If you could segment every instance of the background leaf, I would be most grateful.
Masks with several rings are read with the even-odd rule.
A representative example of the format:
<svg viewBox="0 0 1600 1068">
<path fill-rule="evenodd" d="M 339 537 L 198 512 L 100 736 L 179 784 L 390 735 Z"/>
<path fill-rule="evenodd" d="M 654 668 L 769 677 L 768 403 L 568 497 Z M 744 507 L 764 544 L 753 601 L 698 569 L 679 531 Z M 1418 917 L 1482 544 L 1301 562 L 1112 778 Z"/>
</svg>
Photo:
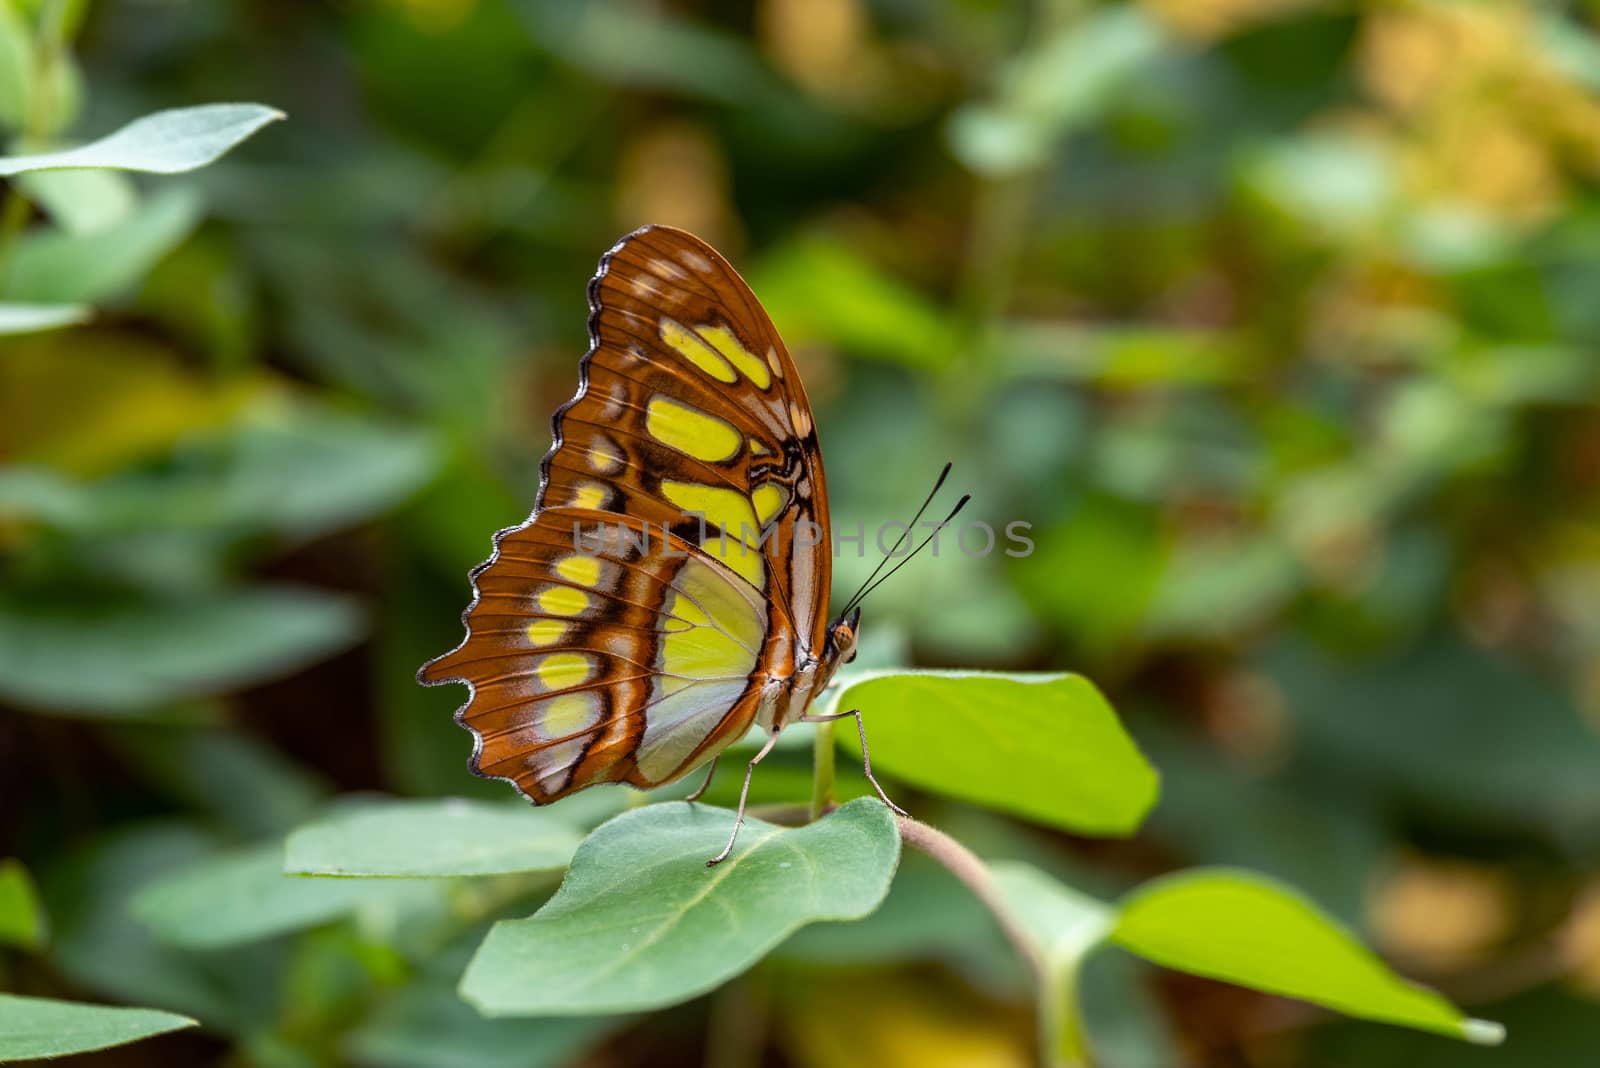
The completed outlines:
<svg viewBox="0 0 1600 1068">
<path fill-rule="evenodd" d="M 129 216 L 137 209 L 138 198 L 132 183 L 126 176 L 108 171 L 75 170 L 71 171 L 41 171 L 20 175 L 16 180 L 17 187 L 30 199 L 40 206 L 63 230 L 71 234 L 86 234 L 111 227 Z"/>
<path fill-rule="evenodd" d="M 15 701 L 41 710 L 126 716 L 186 696 L 210 693 L 273 675 L 289 666 L 321 658 L 353 641 L 360 632 L 360 615 L 350 600 L 311 591 L 285 588 L 250 590 L 172 601 L 135 601 L 94 613 L 59 604 L 46 611 L 0 605 L 0 691 Z"/>
<path fill-rule="evenodd" d="M 194 1020 L 162 1011 L 89 1005 L 0 993 L 0 1061 L 25 1060 L 85 1052 L 116 1046 L 195 1025 Z"/>
<path fill-rule="evenodd" d="M 47 153 L 0 158 L 0 175 L 13 175 L 34 171 L 67 168 L 101 168 L 171 174 L 193 170 L 211 163 L 266 124 L 285 118 L 281 111 L 255 104 L 216 104 L 165 110 L 134 120 L 108 136 L 76 148 Z"/>
<path fill-rule="evenodd" d="M 138 210 L 115 225 L 86 234 L 50 232 L 31 233 L 20 239 L 4 266 L 3 289 L 8 298 L 26 302 L 49 303 L 98 303 L 131 287 L 190 233 L 200 218 L 200 202 L 192 190 L 171 189 L 149 198 Z"/>
<path fill-rule="evenodd" d="M 324 818 L 294 831 L 287 839 L 283 869 L 290 874 L 349 876 L 470 876 L 564 869 L 580 843 L 581 835 L 560 810 L 535 809 L 525 804 L 489 804 L 454 799 L 438 801 L 391 801 Z"/>
<path fill-rule="evenodd" d="M 618 1020 L 597 1016 L 533 1019 L 486 1019 L 457 995 L 452 983 L 418 983 L 402 991 L 349 1036 L 349 1054 L 357 1063 L 392 1068 L 559 1068 L 568 1064 L 618 1026 Z"/>
<path fill-rule="evenodd" d="M 24 866 L 13 857 L 0 861 L 0 944 L 35 950 L 43 946 L 46 935 L 46 920 L 32 880 Z"/>
<path fill-rule="evenodd" d="M 170 873 L 143 889 L 133 902 L 134 913 L 166 942 L 187 947 L 223 946 L 256 940 L 330 921 L 369 906 L 386 912 L 432 898 L 435 888 L 425 883 L 315 878 L 283 874 L 283 844 L 274 841 L 204 861 L 188 868 Z"/>
</svg>

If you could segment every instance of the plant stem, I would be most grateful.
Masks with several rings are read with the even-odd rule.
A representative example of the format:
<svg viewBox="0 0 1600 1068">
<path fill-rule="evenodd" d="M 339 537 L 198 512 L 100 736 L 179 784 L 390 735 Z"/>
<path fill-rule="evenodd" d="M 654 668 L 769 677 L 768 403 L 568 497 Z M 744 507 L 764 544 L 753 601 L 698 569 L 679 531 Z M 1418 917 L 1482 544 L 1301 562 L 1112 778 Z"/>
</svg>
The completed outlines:
<svg viewBox="0 0 1600 1068">
<path fill-rule="evenodd" d="M 943 866 L 969 889 L 991 913 L 1019 955 L 1029 966 L 1041 988 L 1050 986 L 1048 968 L 1038 949 L 1027 936 L 1011 907 L 1002 894 L 991 872 L 984 862 L 963 845 L 940 830 L 910 817 L 896 816 L 902 841 L 924 853 Z"/>
<path fill-rule="evenodd" d="M 813 749 L 814 767 L 813 789 L 810 807 L 810 819 L 814 821 L 822 816 L 832 802 L 835 774 L 835 749 L 833 737 L 834 724 L 830 721 L 816 724 Z"/>
</svg>

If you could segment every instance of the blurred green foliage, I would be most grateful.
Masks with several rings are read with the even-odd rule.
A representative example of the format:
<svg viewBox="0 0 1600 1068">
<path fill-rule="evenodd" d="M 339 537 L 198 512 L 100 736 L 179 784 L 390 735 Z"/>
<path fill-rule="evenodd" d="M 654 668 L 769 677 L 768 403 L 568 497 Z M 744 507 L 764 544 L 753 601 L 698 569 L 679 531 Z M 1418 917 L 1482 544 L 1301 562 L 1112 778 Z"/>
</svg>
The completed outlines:
<svg viewBox="0 0 1600 1068">
<path fill-rule="evenodd" d="M 680 224 L 716 243 L 746 272 L 795 351 L 816 408 L 839 526 L 904 519 L 946 458 L 987 522 L 1031 522 L 1032 556 L 973 559 L 947 549 L 873 595 L 863 631 L 884 663 L 1077 670 L 1101 684 L 1162 776 L 1163 797 L 1138 839 L 1093 843 L 898 789 L 895 796 L 995 861 L 1020 862 L 1102 897 L 1184 865 L 1241 864 L 1297 885 L 1397 964 L 1515 1035 L 1500 1051 L 1329 1019 L 1284 1002 L 1099 953 L 1081 979 L 1091 1043 L 1104 1066 L 1576 1065 L 1600 1043 L 1600 88 L 1600 6 L 1591 3 L 987 0 L 352 0 L 348 3 L 0 0 L 0 113 L 9 155 L 58 149 L 170 106 L 261 99 L 290 114 L 212 167 L 181 178 L 38 171 L 7 185 L 0 220 L 0 850 L 27 865 L 0 868 L 1 985 L 17 994 L 146 1005 L 196 1017 L 204 1027 L 132 1048 L 182 1063 L 397 1065 L 783 1063 L 809 1068 L 1030 1062 L 1029 996 L 998 935 L 941 870 L 908 862 L 883 909 L 859 926 L 803 930 L 757 970 L 702 1000 L 639 1020 L 480 1022 L 452 990 L 492 919 L 532 912 L 551 881 L 512 874 L 435 887 L 314 888 L 252 908 L 277 840 L 309 819 L 351 819 L 351 791 L 504 800 L 507 787 L 470 778 L 453 693 L 415 688 L 415 666 L 459 640 L 466 571 L 531 503 L 551 409 L 571 394 L 584 338 L 583 284 L 616 236 L 646 221 Z M 755 781 L 759 801 L 804 799 L 809 748 L 780 748 Z M 241 881 L 236 915 L 194 913 L 174 877 Z M 203 949 L 208 927 L 243 918 L 260 938 Z M 837 585 L 851 590 L 875 562 L 845 553 Z"/>
</svg>

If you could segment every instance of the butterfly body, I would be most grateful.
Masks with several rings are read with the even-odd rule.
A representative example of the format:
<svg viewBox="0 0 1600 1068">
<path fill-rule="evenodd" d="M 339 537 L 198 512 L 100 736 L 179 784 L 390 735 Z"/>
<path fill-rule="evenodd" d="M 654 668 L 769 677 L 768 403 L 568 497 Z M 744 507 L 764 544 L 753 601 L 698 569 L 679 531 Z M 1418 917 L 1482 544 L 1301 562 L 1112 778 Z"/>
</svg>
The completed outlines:
<svg viewBox="0 0 1600 1068">
<path fill-rule="evenodd" d="M 859 613 L 828 625 L 825 615 L 832 573 L 826 483 L 811 410 L 794 364 L 757 299 L 728 263 L 700 239 L 668 227 L 647 227 L 627 236 L 606 254 L 589 288 L 591 348 L 580 364 L 579 392 L 553 416 L 554 446 L 544 459 L 536 506 L 526 522 L 496 534 L 494 555 L 471 574 L 475 596 L 463 616 L 468 635 L 458 648 L 422 667 L 423 683 L 466 682 L 472 692 L 456 716 L 476 739 L 470 767 L 480 775 L 509 780 L 534 803 L 548 803 L 591 785 L 618 781 L 649 788 L 682 778 L 759 724 L 773 736 L 802 717 L 854 649 Z"/>
</svg>

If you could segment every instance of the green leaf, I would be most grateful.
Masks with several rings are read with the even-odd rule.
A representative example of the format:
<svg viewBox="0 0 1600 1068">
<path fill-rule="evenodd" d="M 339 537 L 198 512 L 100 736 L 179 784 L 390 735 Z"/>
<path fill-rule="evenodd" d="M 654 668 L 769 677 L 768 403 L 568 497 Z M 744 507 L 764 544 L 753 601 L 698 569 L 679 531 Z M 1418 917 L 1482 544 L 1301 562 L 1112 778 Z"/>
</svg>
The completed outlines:
<svg viewBox="0 0 1600 1068">
<path fill-rule="evenodd" d="M 91 316 L 91 308 L 80 304 L 34 304 L 0 303 L 0 335 L 19 334 L 61 328 L 86 321 Z"/>
<path fill-rule="evenodd" d="M 437 888 L 429 883 L 306 878 L 283 874 L 283 845 L 275 840 L 203 861 L 168 875 L 142 890 L 133 901 L 133 914 L 169 944 L 195 948 L 243 943 L 306 928 L 346 916 L 367 905 L 386 911 L 434 898 Z"/>
<path fill-rule="evenodd" d="M 33 171 L 69 168 L 97 168 L 171 174 L 193 170 L 211 163 L 265 125 L 285 118 L 282 112 L 258 104 L 215 104 L 161 111 L 139 118 L 101 139 L 73 149 L 41 154 L 0 158 L 0 175 L 8 176 Z"/>
<path fill-rule="evenodd" d="M 135 1001 L 201 1018 L 209 1026 L 234 1032 L 261 1031 L 277 1019 L 281 955 L 265 944 L 224 952 L 186 953 L 160 943 L 131 914 L 130 901 L 149 884 L 217 853 L 210 837 L 187 825 L 143 824 L 92 840 L 40 872 L 44 899 L 52 903 L 50 963 L 77 986 L 114 1001 Z"/>
<path fill-rule="evenodd" d="M 733 104 L 763 97 L 772 78 L 746 39 L 695 21 L 613 0 L 584 0 L 577 2 L 518 3 L 517 7 L 535 40 L 555 56 L 592 76 L 621 86 L 666 90 Z"/>
<path fill-rule="evenodd" d="M 1005 862 L 992 865 L 994 877 L 1027 938 L 1034 944 L 1045 971 L 1039 994 L 1039 1024 L 1042 1050 L 1049 1064 L 1081 1064 L 1088 1060 L 1087 1038 L 1077 995 L 1078 974 L 1088 954 L 1103 941 L 1115 922 L 1114 908 L 1062 884 L 1040 870 L 1020 862 Z"/>
<path fill-rule="evenodd" d="M 136 208 L 137 198 L 132 182 L 127 176 L 115 172 L 82 170 L 78 171 L 46 171 L 21 175 L 16 184 L 24 195 L 42 207 L 61 228 L 71 234 L 85 234 L 105 229 L 130 216 Z"/>
<path fill-rule="evenodd" d="M 197 1025 L 193 1019 L 157 1010 L 88 1005 L 49 999 L 0 994 L 0 1062 L 59 1056 L 108 1048 Z"/>
<path fill-rule="evenodd" d="M 921 672 L 871 677 L 840 689 L 835 708 L 863 710 L 875 771 L 886 772 L 926 790 L 1081 833 L 1119 835 L 1136 830 L 1160 792 L 1158 776 L 1121 725 L 1112 709 L 1090 682 L 1076 675 L 1017 675 Z M 846 745 L 859 752 L 857 733 L 849 722 L 835 730 Z"/>
<path fill-rule="evenodd" d="M 800 929 L 774 955 L 782 960 L 822 966 L 875 966 L 934 958 L 951 961 L 970 973 L 975 958 L 1004 958 L 1003 968 L 1011 966 L 1013 954 L 984 905 L 945 868 L 914 849 L 903 856 L 889 893 L 879 908 L 859 922 L 847 924 L 817 924 Z"/>
<path fill-rule="evenodd" d="M 40 520 L 71 533 L 123 538 L 131 533 L 186 534 L 207 530 L 241 538 L 265 532 L 296 540 L 310 539 L 382 513 L 419 487 L 434 471 L 438 449 L 429 435 L 393 423 L 352 416 L 321 405 L 268 394 L 253 400 L 222 429 L 187 436 L 174 459 L 155 470 L 135 470 L 95 482 L 77 482 L 44 467 L 0 467 L 0 511 Z"/>
<path fill-rule="evenodd" d="M 1456 636 L 1442 636 L 1365 663 L 1338 658 L 1303 641 L 1281 640 L 1268 651 L 1263 665 L 1282 689 L 1306 750 L 1335 763 L 1347 784 L 1375 787 L 1380 796 L 1399 798 L 1504 833 L 1535 828 L 1577 851 L 1600 847 L 1600 796 L 1595 789 L 1595 768 L 1600 765 L 1600 737 L 1585 725 L 1575 696 L 1512 656 L 1490 653 Z M 1583 597 L 1588 588 L 1567 577 L 1565 596 Z"/>
<path fill-rule="evenodd" d="M 203 810 L 246 839 L 285 833 L 314 815 L 327 787 L 309 770 L 254 733 L 234 728 L 140 722 L 109 729 L 115 748 L 154 785 L 190 806 Z"/>
<path fill-rule="evenodd" d="M 234 591 L 178 600 L 115 602 L 97 606 L 0 604 L 0 694 L 36 710 L 111 715 L 133 714 L 185 697 L 222 692 L 269 678 L 318 659 L 356 640 L 362 624 L 356 605 L 346 598 L 291 587 Z"/>
<path fill-rule="evenodd" d="M 1091 383 L 1117 389 L 1141 389 L 1212 385 L 1243 379 L 1248 369 L 1242 337 L 1215 329 L 1145 325 L 1090 326 L 1045 320 L 1008 322 L 999 350 L 1003 355 L 1002 369 L 1007 378 L 1060 380 Z"/>
<path fill-rule="evenodd" d="M 171 189 L 151 198 L 119 224 L 84 235 L 47 231 L 27 234 L 19 240 L 7 263 L 3 280 L 3 292 L 12 299 L 43 303 L 96 303 L 132 286 L 188 235 L 200 219 L 200 200 L 189 190 Z"/>
<path fill-rule="evenodd" d="M 1400 978 L 1333 920 L 1289 888 L 1248 872 L 1225 869 L 1200 869 L 1149 882 L 1125 899 L 1111 939 L 1132 952 L 1163 966 L 1317 1004 L 1356 1017 L 1398 1024 L 1492 1046 L 1503 1040 L 1504 1030 L 1499 1024 L 1467 1018 L 1439 994 Z"/>
<path fill-rule="evenodd" d="M 1003 895 L 1014 911 L 1026 936 L 1039 949 L 1041 956 L 1052 969 L 1072 969 L 1077 967 L 1089 950 L 1110 932 L 1116 917 L 1114 907 L 1067 886 L 1031 865 L 1018 861 L 999 861 L 990 866 Z"/>
<path fill-rule="evenodd" d="M 438 801 L 389 801 L 324 818 L 290 833 L 285 850 L 284 870 L 292 874 L 407 877 L 474 876 L 566 868 L 581 839 L 579 831 L 556 810 L 451 799 Z"/>
<path fill-rule="evenodd" d="M 857 799 L 815 823 L 792 830 L 748 819 L 734 853 L 715 869 L 704 862 L 720 850 L 733 824 L 730 811 L 672 802 L 628 812 L 603 825 L 580 846 L 563 886 L 535 916 L 496 924 L 470 964 L 460 986 L 463 996 L 487 1015 L 545 1015 L 618 1013 L 652 1009 L 689 1000 L 747 969 L 799 927 L 817 921 L 858 919 L 872 912 L 886 896 L 899 856 L 899 839 L 891 813 L 875 799 Z"/>
<path fill-rule="evenodd" d="M 0 125 L 13 129 L 21 128 L 29 111 L 29 100 L 35 80 L 35 61 L 33 36 L 29 26 L 17 6 L 11 3 L 0 3 Z"/>
<path fill-rule="evenodd" d="M 911 287 L 890 276 L 845 245 L 812 240 L 795 244 L 767 257 L 751 275 L 751 282 L 785 338 L 793 345 L 817 339 L 862 355 L 876 356 L 908 367 L 927 369 L 943 367 L 959 348 L 955 332 L 932 301 Z"/>
<path fill-rule="evenodd" d="M 1160 23 L 1141 9 L 1119 6 L 1098 9 L 1080 18 L 1062 19 L 1060 30 L 1044 37 L 1010 64 L 996 102 L 966 105 L 952 115 L 946 135 L 954 154 L 976 173 L 999 178 L 1040 166 L 1058 141 L 1102 115 L 1115 95 L 1164 56 L 1167 42 Z"/>
<path fill-rule="evenodd" d="M 31 878 L 21 862 L 13 858 L 0 861 L 0 945 L 9 945 L 29 949 L 39 949 L 44 943 L 46 926 L 44 914 Z"/>
<path fill-rule="evenodd" d="M 577 1062 L 581 1054 L 618 1026 L 616 1018 L 596 1016 L 547 1019 L 485 1019 L 458 997 L 452 986 L 423 981 L 399 991 L 348 1037 L 348 1051 L 355 1062 L 390 1068 L 555 1068 Z"/>
<path fill-rule="evenodd" d="M 164 479 L 126 479 L 108 494 L 108 510 L 125 525 L 150 522 L 158 515 L 171 525 L 215 525 L 270 530 L 298 540 L 318 536 L 384 512 L 420 486 L 435 470 L 438 449 L 427 434 L 392 422 L 357 417 L 326 406 L 272 396 L 250 406 L 224 433 L 196 444 L 185 456 L 191 465 Z"/>
</svg>

